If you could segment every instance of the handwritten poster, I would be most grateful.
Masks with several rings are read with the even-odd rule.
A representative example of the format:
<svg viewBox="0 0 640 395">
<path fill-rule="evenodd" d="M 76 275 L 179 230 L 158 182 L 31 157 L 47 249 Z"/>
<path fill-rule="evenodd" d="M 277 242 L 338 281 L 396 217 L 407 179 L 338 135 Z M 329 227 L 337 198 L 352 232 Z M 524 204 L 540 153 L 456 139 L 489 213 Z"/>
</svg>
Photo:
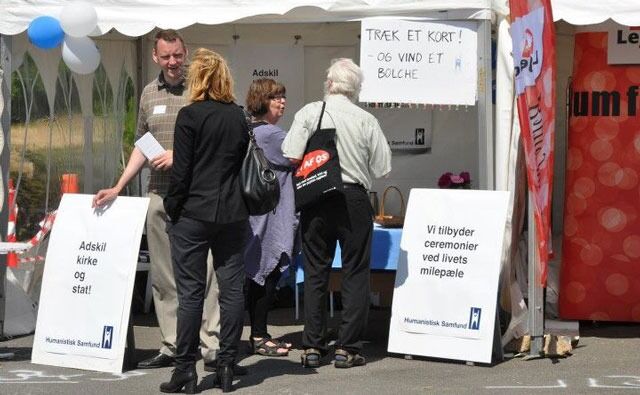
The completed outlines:
<svg viewBox="0 0 640 395">
<path fill-rule="evenodd" d="M 389 102 L 422 104 L 475 105 L 477 92 L 477 24 L 473 22 L 423 22 L 392 19 L 364 19 L 361 24 L 361 47 L 360 60 L 364 75 L 364 80 L 359 99 L 362 102 Z"/>
<path fill-rule="evenodd" d="M 95 210 L 91 208 L 93 195 L 75 194 L 64 194 L 52 229 L 46 257 L 40 302 L 32 353 L 32 363 L 117 373 L 121 373 L 138 253 L 148 205 L 148 198 L 118 197 L 106 210 Z"/>
</svg>

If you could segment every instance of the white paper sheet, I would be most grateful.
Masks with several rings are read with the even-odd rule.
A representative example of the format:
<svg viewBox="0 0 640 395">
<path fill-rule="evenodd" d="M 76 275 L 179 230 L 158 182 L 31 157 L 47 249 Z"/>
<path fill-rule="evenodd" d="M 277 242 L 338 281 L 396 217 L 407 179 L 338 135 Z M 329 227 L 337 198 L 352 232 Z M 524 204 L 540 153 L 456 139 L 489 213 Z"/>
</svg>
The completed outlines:
<svg viewBox="0 0 640 395">
<path fill-rule="evenodd" d="M 150 132 L 147 132 L 139 139 L 135 142 L 135 146 L 144 154 L 146 158 L 150 160 L 162 154 L 164 154 L 165 150 Z"/>
</svg>

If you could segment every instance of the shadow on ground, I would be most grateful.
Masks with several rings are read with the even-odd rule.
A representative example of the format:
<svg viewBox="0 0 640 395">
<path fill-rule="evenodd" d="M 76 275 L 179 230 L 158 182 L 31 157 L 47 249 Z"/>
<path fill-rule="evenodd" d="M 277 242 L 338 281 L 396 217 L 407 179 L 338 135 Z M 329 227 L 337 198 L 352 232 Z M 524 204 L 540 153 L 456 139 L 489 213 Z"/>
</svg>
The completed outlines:
<svg viewBox="0 0 640 395">
<path fill-rule="evenodd" d="M 579 332 L 581 337 L 590 337 L 609 338 L 614 339 L 618 338 L 622 339 L 633 338 L 637 338 L 640 333 L 640 323 L 596 321 L 580 321 Z"/>
<path fill-rule="evenodd" d="M 13 361 L 30 361 L 31 357 L 32 347 L 2 347 L 0 350 L 0 355 L 5 353 L 10 354 L 14 354 L 10 359 Z"/>
<path fill-rule="evenodd" d="M 281 376 L 304 375 L 313 375 L 317 374 L 316 369 L 304 369 L 301 365 L 290 360 L 270 358 L 266 358 L 252 364 L 244 365 L 250 370 L 251 374 L 234 378 L 234 388 L 237 389 L 247 387 L 254 387 L 268 379 L 273 379 Z M 218 386 L 215 379 L 216 374 L 210 374 L 202 378 L 198 388 L 202 391 Z"/>
</svg>

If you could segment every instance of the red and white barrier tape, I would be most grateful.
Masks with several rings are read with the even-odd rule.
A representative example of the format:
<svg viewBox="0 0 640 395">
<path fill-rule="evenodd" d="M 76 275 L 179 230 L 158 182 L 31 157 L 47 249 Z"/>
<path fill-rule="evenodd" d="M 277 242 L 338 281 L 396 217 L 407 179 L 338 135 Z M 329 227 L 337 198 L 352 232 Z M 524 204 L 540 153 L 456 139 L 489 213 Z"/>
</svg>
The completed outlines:
<svg viewBox="0 0 640 395">
<path fill-rule="evenodd" d="M 55 210 L 46 215 L 44 219 L 39 223 L 40 229 L 35 236 L 30 239 L 27 243 L 33 247 L 37 245 L 46 235 L 51 229 L 56 218 L 57 210 Z M 45 260 L 45 257 L 40 255 L 33 257 L 19 257 L 19 263 L 30 263 L 41 262 Z"/>
<path fill-rule="evenodd" d="M 29 263 L 33 263 L 40 262 L 45 260 L 45 257 L 43 256 L 37 255 L 39 256 L 31 257 L 24 257 L 19 258 L 19 262 L 20 264 Z"/>
<path fill-rule="evenodd" d="M 40 229 L 32 239 L 27 242 L 32 246 L 37 245 L 42 239 L 50 230 L 56 218 L 57 210 L 56 210 L 47 214 L 43 220 L 39 223 Z"/>
</svg>

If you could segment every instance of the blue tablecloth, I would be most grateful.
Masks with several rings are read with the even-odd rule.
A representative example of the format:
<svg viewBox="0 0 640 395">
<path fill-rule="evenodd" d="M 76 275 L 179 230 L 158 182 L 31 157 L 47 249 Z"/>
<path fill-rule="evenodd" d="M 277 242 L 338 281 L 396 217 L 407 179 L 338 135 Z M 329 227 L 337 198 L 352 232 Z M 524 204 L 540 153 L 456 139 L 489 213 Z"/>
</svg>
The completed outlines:
<svg viewBox="0 0 640 395">
<path fill-rule="evenodd" d="M 380 270 L 396 271 L 400 248 L 400 243 L 402 232 L 402 228 L 383 228 L 374 223 L 374 228 L 372 240 L 371 262 L 370 265 L 371 269 Z M 296 260 L 297 265 L 296 272 L 296 283 L 302 283 L 304 280 L 304 274 L 302 254 L 300 254 Z M 333 270 L 342 268 L 340 245 L 337 244 L 335 256 L 332 265 Z"/>
</svg>

